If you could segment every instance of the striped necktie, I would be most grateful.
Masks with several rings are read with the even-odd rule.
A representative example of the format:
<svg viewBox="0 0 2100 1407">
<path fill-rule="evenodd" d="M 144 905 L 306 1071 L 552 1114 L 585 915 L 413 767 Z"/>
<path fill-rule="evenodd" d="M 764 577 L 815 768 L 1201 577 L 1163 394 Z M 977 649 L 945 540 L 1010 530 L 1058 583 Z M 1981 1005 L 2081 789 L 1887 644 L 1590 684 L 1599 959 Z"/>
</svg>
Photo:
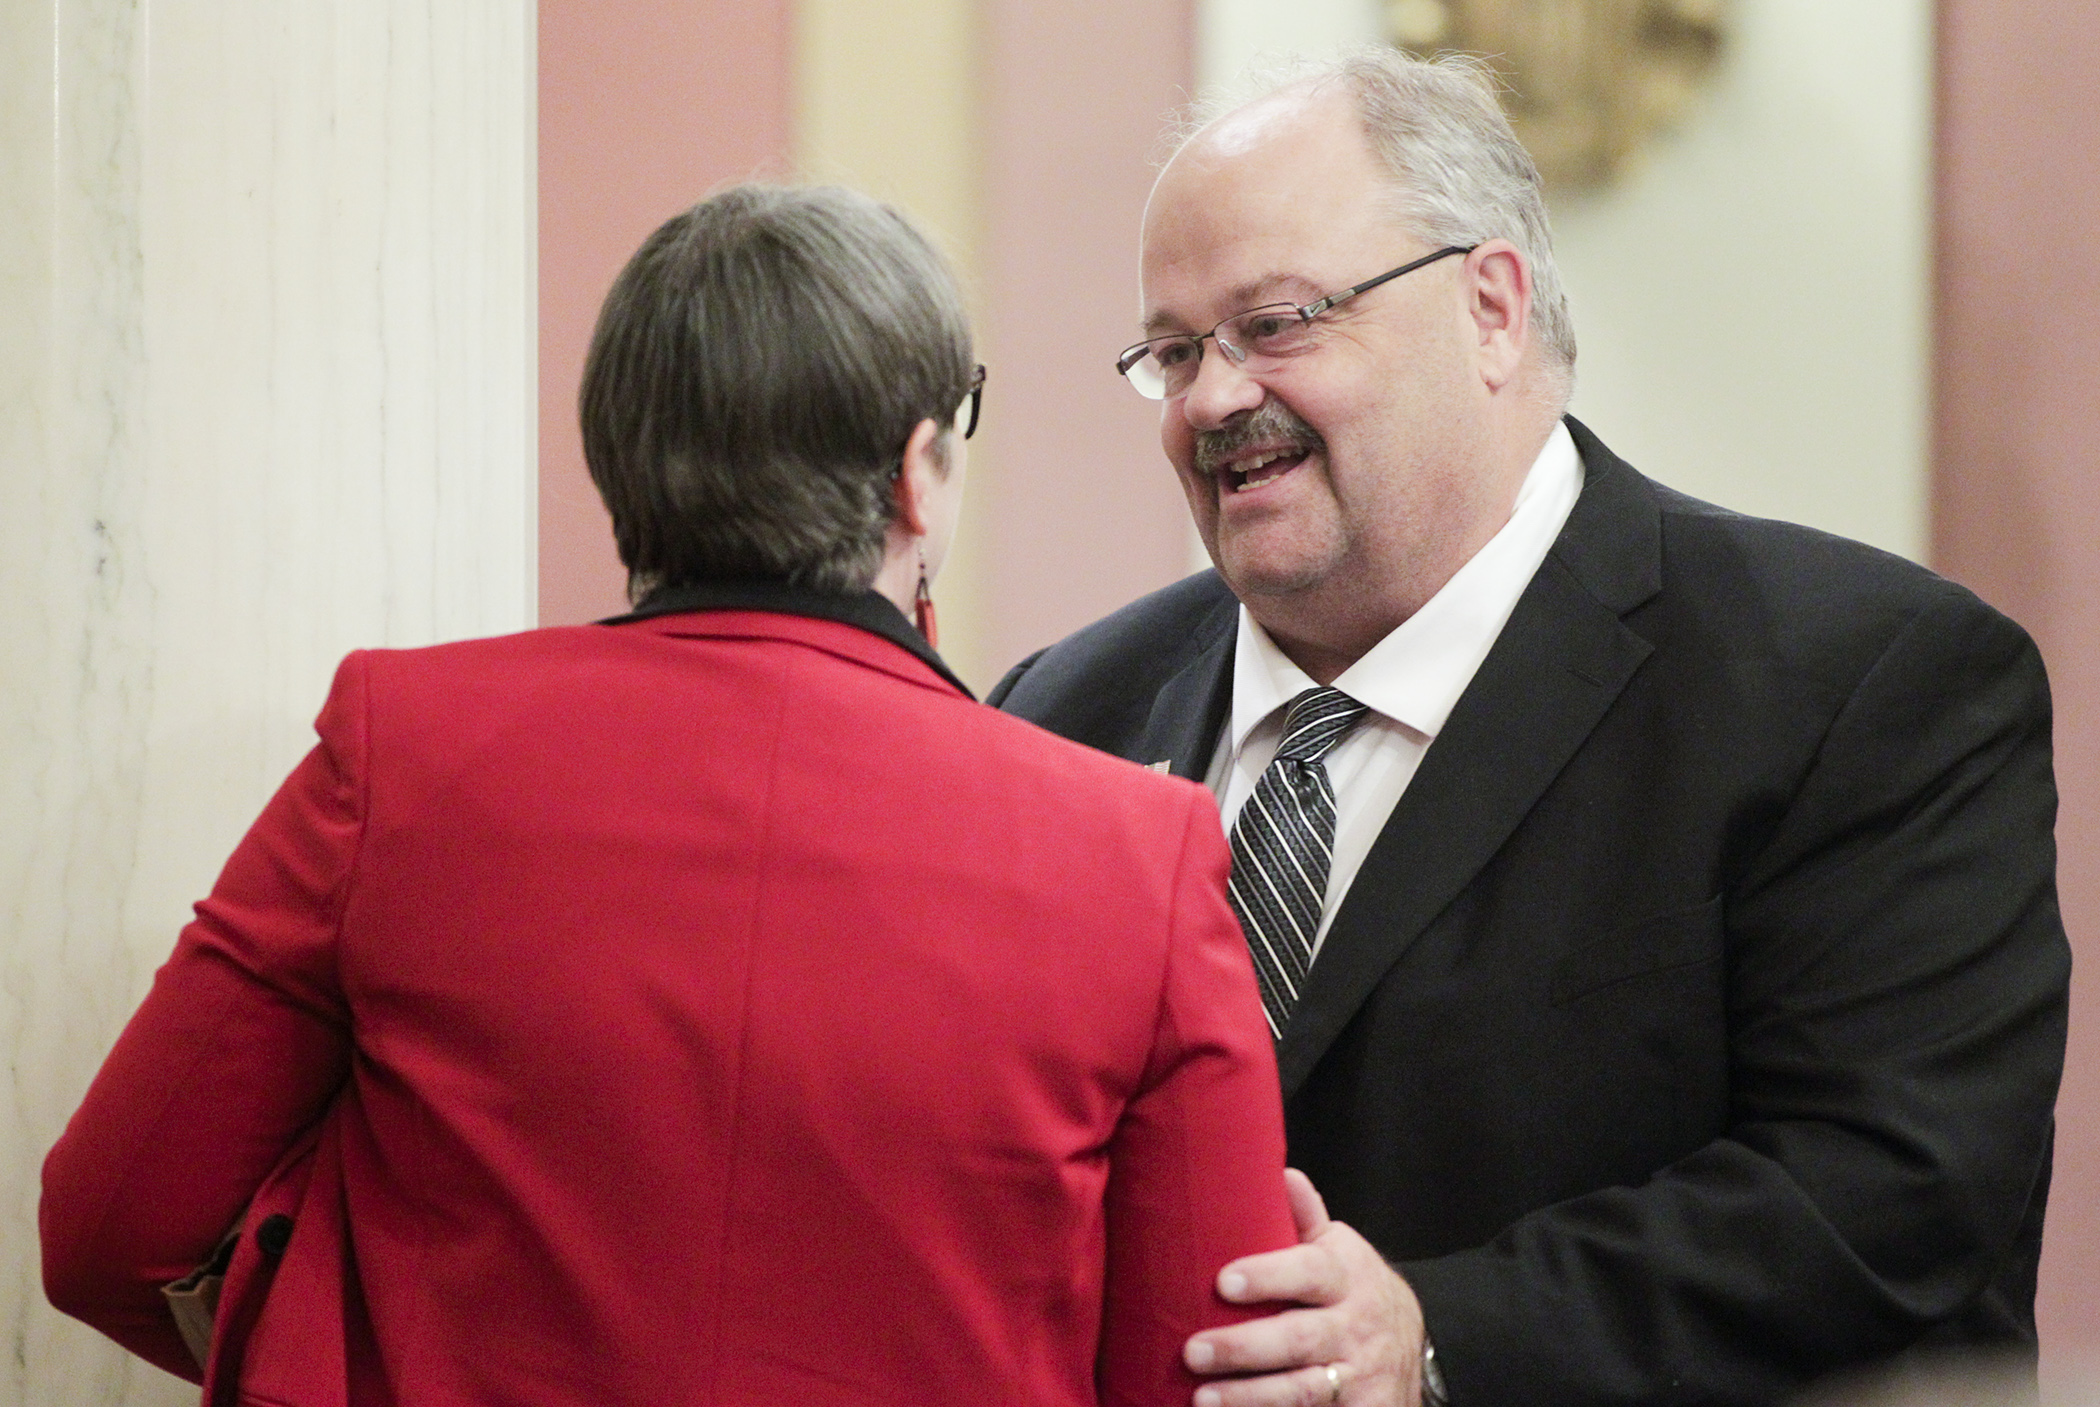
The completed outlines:
<svg viewBox="0 0 2100 1407">
<path fill-rule="evenodd" d="M 1272 1036 L 1278 1039 L 1297 1002 L 1312 955 L 1330 869 L 1336 821 L 1334 792 L 1321 758 L 1358 723 L 1367 708 L 1330 686 L 1298 693 L 1286 707 L 1282 742 L 1239 814 L 1232 833 L 1230 897 L 1250 947 Z"/>
</svg>

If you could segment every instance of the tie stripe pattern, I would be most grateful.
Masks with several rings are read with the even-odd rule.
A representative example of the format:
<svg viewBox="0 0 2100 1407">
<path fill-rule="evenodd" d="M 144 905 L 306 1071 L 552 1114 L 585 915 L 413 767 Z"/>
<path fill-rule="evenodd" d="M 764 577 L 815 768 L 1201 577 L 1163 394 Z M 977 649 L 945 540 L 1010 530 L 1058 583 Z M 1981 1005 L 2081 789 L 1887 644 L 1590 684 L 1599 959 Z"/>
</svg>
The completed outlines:
<svg viewBox="0 0 2100 1407">
<path fill-rule="evenodd" d="M 1354 728 L 1367 709 L 1332 686 L 1304 690 L 1287 704 L 1281 744 L 1236 819 L 1231 840 L 1232 862 L 1230 897 L 1248 940 L 1271 1032 L 1278 1039 L 1296 1004 L 1310 963 L 1331 864 L 1336 818 L 1335 795 L 1321 758 Z"/>
</svg>

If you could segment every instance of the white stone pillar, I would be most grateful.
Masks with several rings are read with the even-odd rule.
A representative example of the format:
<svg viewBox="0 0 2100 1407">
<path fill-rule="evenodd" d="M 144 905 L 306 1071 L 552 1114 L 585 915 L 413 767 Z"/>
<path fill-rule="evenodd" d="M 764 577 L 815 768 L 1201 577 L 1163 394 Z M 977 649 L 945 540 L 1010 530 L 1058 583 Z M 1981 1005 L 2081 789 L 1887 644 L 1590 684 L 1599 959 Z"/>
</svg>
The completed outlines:
<svg viewBox="0 0 2100 1407">
<path fill-rule="evenodd" d="M 334 662 L 348 649 L 502 632 L 531 624 L 534 562 L 534 14 L 529 0 L 225 0 L 208 5 L 150 5 L 144 0 L 0 0 L 0 1048 L 9 1066 L 0 1093 L 0 1401 L 70 1406 L 194 1402 L 194 1390 L 136 1361 L 43 1303 L 34 1233 L 39 1163 L 187 915 L 267 796 L 305 748 Z"/>
</svg>

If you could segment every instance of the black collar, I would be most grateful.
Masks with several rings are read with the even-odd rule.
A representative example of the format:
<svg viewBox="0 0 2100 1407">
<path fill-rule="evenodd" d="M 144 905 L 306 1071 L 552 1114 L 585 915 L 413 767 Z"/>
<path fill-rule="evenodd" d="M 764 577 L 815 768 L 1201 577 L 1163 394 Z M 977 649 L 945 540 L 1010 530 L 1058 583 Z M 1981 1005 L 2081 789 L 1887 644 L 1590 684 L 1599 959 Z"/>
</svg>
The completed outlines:
<svg viewBox="0 0 2100 1407">
<path fill-rule="evenodd" d="M 671 614 L 718 610 L 753 610 L 830 620 L 857 627 L 907 650 L 970 699 L 975 697 L 892 602 L 873 590 L 839 594 L 821 592 L 772 579 L 725 579 L 655 589 L 631 613 L 597 622 L 603 625 L 619 625 Z"/>
</svg>

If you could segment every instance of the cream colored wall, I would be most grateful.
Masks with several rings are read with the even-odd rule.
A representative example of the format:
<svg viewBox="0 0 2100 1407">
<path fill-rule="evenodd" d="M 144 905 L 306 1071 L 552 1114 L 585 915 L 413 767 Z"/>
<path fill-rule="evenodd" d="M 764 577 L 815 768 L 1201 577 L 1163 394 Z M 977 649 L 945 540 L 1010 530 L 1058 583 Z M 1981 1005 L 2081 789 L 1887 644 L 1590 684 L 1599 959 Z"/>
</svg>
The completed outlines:
<svg viewBox="0 0 2100 1407">
<path fill-rule="evenodd" d="M 151 8 L 130 0 L 0 0 L 0 1044 L 9 1070 L 0 1103 L 0 1402 L 79 1407 L 196 1402 L 196 1393 L 44 1304 L 35 1232 L 39 1164 L 228 852 L 301 753 L 337 658 L 355 646 L 411 644 L 526 627 L 532 615 L 532 63 L 530 7 L 503 0 L 326 0 L 290 7 L 263 0 Z"/>
<path fill-rule="evenodd" d="M 982 300 L 977 282 L 981 195 L 978 179 L 978 7 L 969 0 L 798 0 L 794 40 L 794 151 L 800 175 L 848 184 L 898 205 L 936 240 L 956 266 L 981 327 Z M 980 512 L 995 465 L 982 436 L 969 444 L 964 516 L 954 548 L 936 586 L 942 651 L 965 679 L 996 678 L 997 662 L 984 658 L 980 587 L 984 553 L 994 549 Z M 996 407 L 997 380 L 987 390 Z"/>
<path fill-rule="evenodd" d="M 1714 83 L 1678 131 L 1656 145 L 1622 185 L 1598 196 L 1554 201 L 1555 232 L 1581 344 L 1574 411 L 1638 468 L 1680 489 L 1743 511 L 1808 523 L 1918 558 L 1927 547 L 1932 8 L 1928 0 L 1736 0 L 1729 51 Z"/>
<path fill-rule="evenodd" d="M 1930 0 L 1732 0 L 1729 49 L 1708 91 L 1619 184 L 1599 194 L 1552 199 L 1557 243 L 1582 347 L 1574 411 L 1643 471 L 1687 491 L 1747 512 L 1798 520 L 1918 557 L 1926 542 L 1932 20 Z M 1286 8 L 1263 0 L 1202 0 L 1198 49 L 1205 82 L 1228 78 L 1263 52 L 1325 53 L 1378 35 L 1380 0 L 1313 0 Z"/>
<path fill-rule="evenodd" d="M 1301 0 L 1285 6 L 1269 0 L 1197 0 L 1196 75 L 1200 89 L 1227 85 L 1266 59 L 1295 54 L 1322 55 L 1382 39 L 1383 0 Z"/>
</svg>

